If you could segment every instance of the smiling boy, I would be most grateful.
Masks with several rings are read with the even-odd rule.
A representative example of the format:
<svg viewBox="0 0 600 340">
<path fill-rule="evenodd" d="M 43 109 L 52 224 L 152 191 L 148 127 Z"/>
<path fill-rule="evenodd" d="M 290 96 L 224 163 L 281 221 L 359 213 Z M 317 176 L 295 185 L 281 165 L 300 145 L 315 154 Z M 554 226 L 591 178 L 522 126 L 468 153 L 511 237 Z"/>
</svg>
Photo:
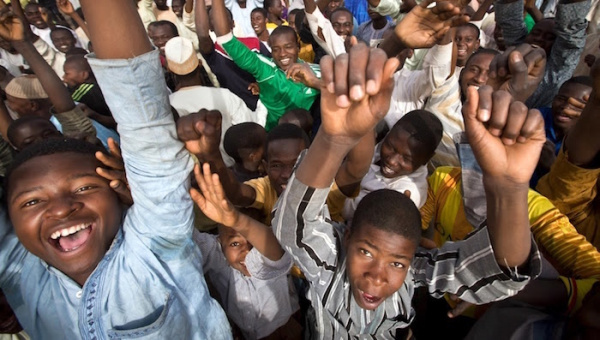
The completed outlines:
<svg viewBox="0 0 600 340">
<path fill-rule="evenodd" d="M 14 230 L 10 228 L 2 210 L 0 284 L 23 327 L 32 338 L 70 339 L 127 338 L 138 337 L 188 339 L 230 339 L 231 335 L 226 317 L 219 305 L 210 297 L 202 273 L 201 254 L 192 240 L 193 221 L 192 202 L 188 194 L 190 171 L 193 163 L 175 136 L 175 128 L 158 59 L 158 51 L 153 51 L 132 2 L 117 0 L 98 1 L 82 0 L 97 55 L 89 59 L 100 84 L 105 86 L 107 103 L 114 110 L 121 134 L 123 156 L 135 204 L 125 212 L 108 182 L 97 174 L 96 147 L 84 142 L 54 139 L 38 143 L 21 152 L 7 177 L 6 196 Z M 3 22 L 3 29 L 18 29 L 19 19 Z M 116 20 L 107 25 L 105 17 Z"/>
</svg>

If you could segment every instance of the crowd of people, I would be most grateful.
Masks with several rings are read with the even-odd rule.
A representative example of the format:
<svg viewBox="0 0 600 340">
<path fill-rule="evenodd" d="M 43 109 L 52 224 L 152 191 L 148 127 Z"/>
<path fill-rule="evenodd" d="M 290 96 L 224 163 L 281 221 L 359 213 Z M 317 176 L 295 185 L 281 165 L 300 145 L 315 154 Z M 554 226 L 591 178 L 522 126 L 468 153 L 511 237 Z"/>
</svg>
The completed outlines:
<svg viewBox="0 0 600 340">
<path fill-rule="evenodd" d="M 105 0 L 9 0 L 0 2 L 0 171 L 3 180 L 0 222 L 0 339 L 600 339 L 600 200 L 597 196 L 600 168 L 600 4 L 590 0 Z"/>
</svg>

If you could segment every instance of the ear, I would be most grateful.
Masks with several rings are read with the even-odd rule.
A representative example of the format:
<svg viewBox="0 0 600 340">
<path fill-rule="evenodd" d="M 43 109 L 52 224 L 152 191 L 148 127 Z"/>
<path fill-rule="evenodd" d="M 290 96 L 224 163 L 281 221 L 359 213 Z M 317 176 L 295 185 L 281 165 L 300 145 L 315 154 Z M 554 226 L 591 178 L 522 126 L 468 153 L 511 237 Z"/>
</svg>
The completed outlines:
<svg viewBox="0 0 600 340">
<path fill-rule="evenodd" d="M 474 51 L 475 50 L 476 50 L 480 48 L 480 39 L 478 39 L 476 43 Z"/>
<path fill-rule="evenodd" d="M 88 71 L 81 71 L 81 73 L 82 77 L 86 80 L 88 80 L 90 76 L 90 72 Z"/>
</svg>

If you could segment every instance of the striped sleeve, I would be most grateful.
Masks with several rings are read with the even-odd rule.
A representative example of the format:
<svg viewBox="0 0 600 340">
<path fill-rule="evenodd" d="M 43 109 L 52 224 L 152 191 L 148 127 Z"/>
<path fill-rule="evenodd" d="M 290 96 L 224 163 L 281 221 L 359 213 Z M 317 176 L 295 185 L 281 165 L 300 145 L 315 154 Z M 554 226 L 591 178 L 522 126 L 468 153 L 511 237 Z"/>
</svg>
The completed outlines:
<svg viewBox="0 0 600 340">
<path fill-rule="evenodd" d="M 286 189 L 279 199 L 274 211 L 273 226 L 275 234 L 285 251 L 291 254 L 294 261 L 300 268 L 316 290 L 323 289 L 319 295 L 323 296 L 324 292 L 332 279 L 338 263 L 338 251 L 340 247 L 340 239 L 331 222 L 328 210 L 325 204 L 330 189 L 317 189 L 309 187 L 300 182 L 293 174 L 289 181 Z"/>
<path fill-rule="evenodd" d="M 416 253 L 412 266 L 412 270 L 416 286 L 428 286 L 429 293 L 438 298 L 447 293 L 458 295 L 462 300 L 477 304 L 481 304 L 499 300 L 512 296 L 525 287 L 529 280 L 538 276 L 541 271 L 541 261 L 540 254 L 533 239 L 529 261 L 527 274 L 518 273 L 514 270 L 507 274 L 497 264 L 489 238 L 487 227 L 483 227 L 471 235 L 465 240 L 457 242 L 447 242 L 440 248 L 427 251 L 422 249 Z"/>
</svg>

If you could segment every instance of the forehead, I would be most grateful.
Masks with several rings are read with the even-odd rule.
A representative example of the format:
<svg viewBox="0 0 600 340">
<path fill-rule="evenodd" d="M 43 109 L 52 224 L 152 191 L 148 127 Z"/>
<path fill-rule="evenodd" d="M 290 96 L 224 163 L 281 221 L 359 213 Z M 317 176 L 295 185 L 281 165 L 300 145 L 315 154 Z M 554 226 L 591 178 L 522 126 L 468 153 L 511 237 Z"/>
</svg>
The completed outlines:
<svg viewBox="0 0 600 340">
<path fill-rule="evenodd" d="M 487 53 L 481 53 L 474 55 L 469 59 L 465 68 L 469 66 L 476 66 L 480 68 L 481 69 L 488 70 L 491 63 L 491 62 L 495 56 L 493 54 Z"/>
<path fill-rule="evenodd" d="M 393 145 L 397 152 L 413 155 L 420 155 L 424 148 L 424 144 L 415 138 L 413 138 L 411 133 L 406 130 L 404 126 L 399 125 L 394 127 L 386 137 L 386 140 Z"/>
<path fill-rule="evenodd" d="M 279 47 L 287 44 L 291 44 L 296 45 L 296 36 L 290 32 L 291 33 L 285 32 L 284 33 L 274 34 L 276 35 L 271 35 L 269 39 L 272 47 L 275 46 L 279 46 Z"/>
<path fill-rule="evenodd" d="M 174 37 L 174 33 L 169 25 L 159 25 L 155 26 L 151 26 L 151 28 L 148 33 L 156 36 L 165 36 L 163 35 Z"/>
<path fill-rule="evenodd" d="M 17 133 L 22 134 L 32 132 L 37 132 L 43 130 L 56 130 L 55 126 L 49 121 L 45 119 L 36 119 L 20 124 L 17 128 Z"/>
<path fill-rule="evenodd" d="M 348 240 L 348 247 L 355 246 L 366 246 L 377 249 L 380 255 L 400 258 L 402 257 L 411 260 L 414 256 L 417 245 L 412 241 L 401 235 L 375 227 L 369 224 L 364 224 L 366 225 L 354 226 Z"/>
<path fill-rule="evenodd" d="M 303 139 L 278 139 L 280 140 L 275 140 L 269 143 L 267 149 L 267 156 L 269 161 L 281 160 L 285 160 L 296 159 L 302 150 L 306 148 L 306 146 Z"/>
<path fill-rule="evenodd" d="M 255 11 L 251 13 L 251 17 L 254 18 L 263 18 L 265 17 L 261 11 Z"/>
<path fill-rule="evenodd" d="M 227 227 L 221 226 L 218 228 L 219 238 L 223 241 L 229 241 L 233 239 L 239 239 L 237 238 L 245 239 L 242 235 L 233 229 Z"/>
<path fill-rule="evenodd" d="M 51 36 L 55 38 L 60 38 L 69 37 L 73 38 L 73 35 L 68 31 L 64 30 L 60 29 L 62 30 L 55 30 L 51 32 Z"/>
<path fill-rule="evenodd" d="M 458 27 L 456 33 L 457 36 L 469 36 L 476 37 L 478 32 L 476 32 L 474 27 L 468 26 L 460 26 L 462 27 Z"/>
<path fill-rule="evenodd" d="M 336 11 L 331 17 L 331 21 L 334 22 L 343 22 L 352 21 L 352 16 L 348 12 L 341 10 Z"/>
<path fill-rule="evenodd" d="M 13 171 L 8 188 L 8 192 L 9 196 L 15 192 L 35 187 L 48 187 L 54 185 L 57 181 L 68 180 L 78 175 L 87 174 L 99 177 L 95 170 L 99 163 L 93 154 L 87 154 L 71 152 L 66 152 L 34 157 L 25 162 Z"/>
<path fill-rule="evenodd" d="M 39 6 L 36 4 L 32 4 L 30 3 L 25 7 L 24 12 L 27 14 L 32 14 L 39 13 Z"/>
<path fill-rule="evenodd" d="M 577 83 L 568 83 L 561 86 L 561 87 L 558 94 L 576 98 L 580 98 L 591 92 L 592 88 L 589 86 L 583 84 Z"/>
</svg>

